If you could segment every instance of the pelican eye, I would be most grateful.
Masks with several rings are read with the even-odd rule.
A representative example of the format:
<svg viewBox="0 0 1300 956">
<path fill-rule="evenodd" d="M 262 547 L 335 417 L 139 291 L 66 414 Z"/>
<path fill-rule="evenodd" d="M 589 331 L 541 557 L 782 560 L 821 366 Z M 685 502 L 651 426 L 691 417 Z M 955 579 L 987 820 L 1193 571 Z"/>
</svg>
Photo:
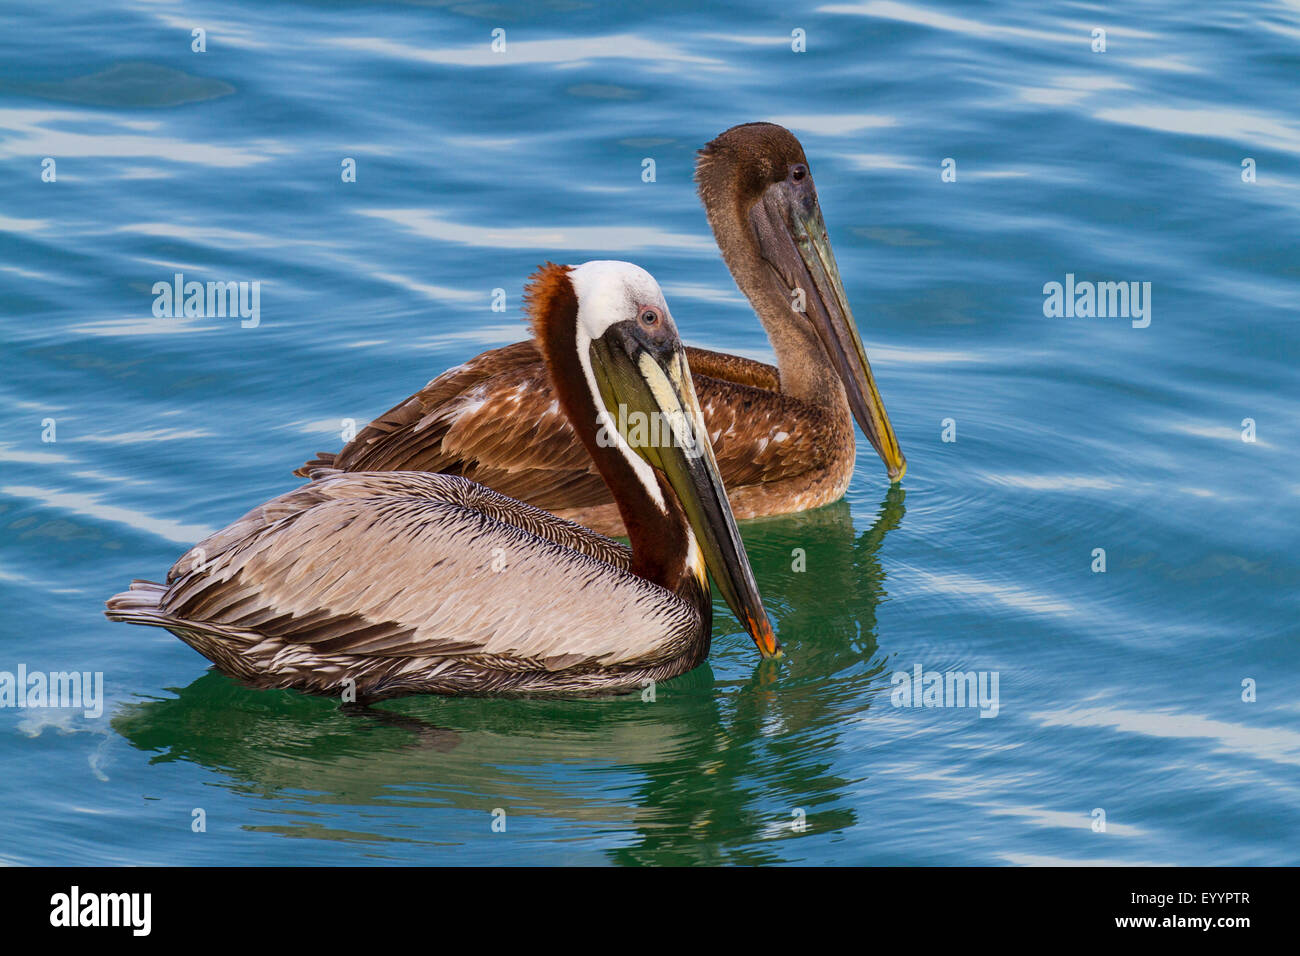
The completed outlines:
<svg viewBox="0 0 1300 956">
<path fill-rule="evenodd" d="M 640 313 L 639 318 L 640 322 L 648 328 L 654 328 L 658 326 L 660 320 L 660 316 L 658 311 L 652 308 L 646 308 Z"/>
<path fill-rule="evenodd" d="M 791 167 L 790 175 L 791 179 L 797 182 L 804 180 L 808 174 L 808 169 L 806 165 L 802 164 L 796 164 Z"/>
</svg>

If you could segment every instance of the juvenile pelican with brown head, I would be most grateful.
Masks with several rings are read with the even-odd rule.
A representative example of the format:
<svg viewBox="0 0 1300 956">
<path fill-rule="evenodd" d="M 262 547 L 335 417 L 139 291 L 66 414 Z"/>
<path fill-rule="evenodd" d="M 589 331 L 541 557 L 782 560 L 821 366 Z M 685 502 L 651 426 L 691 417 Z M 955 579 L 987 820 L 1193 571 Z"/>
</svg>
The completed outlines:
<svg viewBox="0 0 1300 956">
<path fill-rule="evenodd" d="M 777 367 L 729 354 L 686 348 L 704 418 L 736 516 L 748 518 L 806 510 L 841 498 L 855 468 L 854 418 L 884 463 L 891 483 L 902 479 L 906 465 L 854 321 L 825 228 L 808 161 L 798 140 L 786 128 L 755 122 L 727 130 L 699 152 L 696 170 L 698 191 L 725 262 L 765 328 L 776 355 Z M 423 389 L 374 420 L 337 454 L 325 453 L 297 470 L 303 477 L 324 466 L 348 470 L 416 470 L 465 475 L 505 493 L 608 534 L 625 534 L 622 514 L 551 392 L 542 356 L 531 341 L 484 353 L 434 379 Z"/>
</svg>

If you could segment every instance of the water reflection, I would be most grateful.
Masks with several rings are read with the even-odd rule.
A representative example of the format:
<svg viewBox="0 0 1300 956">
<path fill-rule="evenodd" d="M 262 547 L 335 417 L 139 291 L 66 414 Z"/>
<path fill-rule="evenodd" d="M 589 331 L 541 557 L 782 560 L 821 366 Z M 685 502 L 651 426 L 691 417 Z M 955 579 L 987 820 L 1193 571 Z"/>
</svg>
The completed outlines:
<svg viewBox="0 0 1300 956">
<path fill-rule="evenodd" d="M 872 527 L 857 535 L 846 502 L 799 515 L 748 523 L 745 529 L 750 555 L 790 659 L 777 670 L 754 666 L 752 651 L 740 639 L 719 641 L 712 662 L 657 688 L 653 703 L 637 695 L 601 700 L 458 700 L 415 698 L 387 703 L 380 712 L 347 711 L 328 701 L 284 691 L 253 691 L 210 670 L 171 698 L 123 705 L 111 721 L 114 730 L 157 762 L 187 761 L 209 769 L 234 793 L 272 799 L 277 821 L 244 828 L 317 839 L 436 845 L 464 843 L 475 835 L 432 821 L 427 809 L 458 809 L 484 815 L 497 806 L 555 829 L 579 844 L 586 838 L 616 863 L 774 863 L 798 856 L 797 812 L 805 815 L 809 832 L 826 833 L 854 826 L 858 812 L 846 796 L 855 784 L 832 771 L 845 728 L 882 686 L 876 639 L 876 604 L 885 597 L 885 570 L 877 554 L 885 537 L 902 520 L 904 491 L 891 488 Z M 323 825 L 329 807 L 365 810 L 344 828 Z"/>
</svg>

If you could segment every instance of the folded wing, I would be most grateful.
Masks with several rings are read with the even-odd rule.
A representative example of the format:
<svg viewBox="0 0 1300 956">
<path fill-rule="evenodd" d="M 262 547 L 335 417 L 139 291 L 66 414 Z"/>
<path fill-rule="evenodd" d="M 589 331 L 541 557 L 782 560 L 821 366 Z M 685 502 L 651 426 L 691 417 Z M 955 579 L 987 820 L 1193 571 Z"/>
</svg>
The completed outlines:
<svg viewBox="0 0 1300 956">
<path fill-rule="evenodd" d="M 331 655 L 411 659 L 412 670 L 449 658 L 478 660 L 493 668 L 554 670 L 586 666 L 609 667 L 671 660 L 698 622 L 698 614 L 682 600 L 628 572 L 626 547 L 455 476 L 395 472 L 326 475 L 261 507 L 193 548 L 174 565 L 157 608 L 170 622 L 244 639 L 250 653 L 281 657 L 287 667 L 308 648 L 317 666 Z"/>
<path fill-rule="evenodd" d="M 337 454 L 323 453 L 294 472 L 305 477 L 321 467 L 355 471 L 410 470 L 460 475 L 545 510 L 572 510 L 613 503 L 611 497 L 556 401 L 541 357 L 532 342 L 522 342 L 482 354 L 434 379 L 424 388 L 371 422 Z M 810 420 L 819 410 L 780 394 L 777 370 L 770 365 L 723 353 L 687 347 L 688 360 L 724 481 L 730 490 L 748 484 L 783 481 L 819 464 L 824 453 L 813 445 L 815 430 L 793 428 L 791 423 Z"/>
</svg>

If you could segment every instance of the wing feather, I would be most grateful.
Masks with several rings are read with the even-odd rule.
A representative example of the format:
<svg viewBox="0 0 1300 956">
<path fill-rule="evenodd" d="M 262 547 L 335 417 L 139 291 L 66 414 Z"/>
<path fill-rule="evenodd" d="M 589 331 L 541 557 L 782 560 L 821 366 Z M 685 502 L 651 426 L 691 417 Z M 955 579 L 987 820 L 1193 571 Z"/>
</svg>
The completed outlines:
<svg viewBox="0 0 1300 956">
<path fill-rule="evenodd" d="M 420 391 L 369 424 L 337 455 L 322 455 L 296 472 L 305 476 L 325 464 L 348 471 L 426 471 L 465 476 L 508 496 L 548 510 L 574 510 L 611 504 L 613 499 L 556 401 L 540 354 L 532 342 L 522 342 L 482 354 L 436 378 Z M 816 448 L 817 429 L 796 428 L 794 424 L 816 419 L 821 410 L 780 393 L 778 371 L 770 365 L 728 354 L 688 347 L 686 353 L 726 486 L 733 489 L 744 485 L 784 481 L 831 459 L 834 450 Z"/>
<path fill-rule="evenodd" d="M 627 571 L 627 549 L 596 534 L 453 476 L 392 472 L 326 475 L 251 512 L 176 562 L 161 609 L 173 618 L 262 642 L 272 641 L 320 655 L 423 659 L 479 657 L 549 670 L 579 666 L 653 665 L 676 658 L 699 623 L 698 613 L 685 602 Z"/>
</svg>

